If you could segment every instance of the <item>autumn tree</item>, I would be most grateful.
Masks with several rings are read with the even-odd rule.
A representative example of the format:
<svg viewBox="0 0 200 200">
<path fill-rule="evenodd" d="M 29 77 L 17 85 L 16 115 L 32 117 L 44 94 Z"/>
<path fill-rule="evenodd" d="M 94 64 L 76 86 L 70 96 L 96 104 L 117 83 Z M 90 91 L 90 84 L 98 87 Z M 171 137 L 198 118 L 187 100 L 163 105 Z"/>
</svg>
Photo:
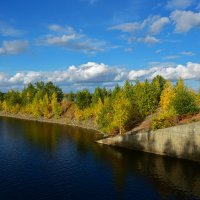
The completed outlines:
<svg viewBox="0 0 200 200">
<path fill-rule="evenodd" d="M 119 129 L 119 133 L 122 134 L 122 133 L 125 129 L 125 126 L 130 118 L 132 107 L 131 108 L 131 103 L 127 97 L 126 98 L 125 92 L 121 90 L 117 93 L 115 98 L 113 102 L 113 125 Z"/>
<path fill-rule="evenodd" d="M 52 111 L 56 119 L 57 117 L 57 120 L 60 116 L 62 112 L 60 103 L 59 103 L 57 99 L 57 95 L 58 94 L 54 93 L 52 95 L 51 106 L 52 104 Z"/>
<path fill-rule="evenodd" d="M 112 125 L 114 113 L 113 110 L 113 105 L 111 100 L 112 99 L 107 97 L 106 99 L 105 97 L 104 104 L 100 110 L 97 121 L 98 124 L 100 129 L 105 132 L 110 133 L 114 130 L 113 123 Z"/>
<path fill-rule="evenodd" d="M 161 94 L 160 100 L 160 104 L 161 110 L 165 112 L 169 112 L 169 110 L 173 109 L 172 106 L 172 102 L 175 96 L 175 90 L 171 82 L 169 81 L 167 81 L 164 87 L 164 89 Z"/>
</svg>

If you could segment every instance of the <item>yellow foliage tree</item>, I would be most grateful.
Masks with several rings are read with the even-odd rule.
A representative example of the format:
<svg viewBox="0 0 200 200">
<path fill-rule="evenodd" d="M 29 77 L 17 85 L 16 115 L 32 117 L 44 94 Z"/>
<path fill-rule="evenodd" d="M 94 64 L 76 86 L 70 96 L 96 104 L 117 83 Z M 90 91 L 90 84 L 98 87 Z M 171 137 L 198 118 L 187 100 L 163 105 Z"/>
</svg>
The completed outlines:
<svg viewBox="0 0 200 200">
<path fill-rule="evenodd" d="M 7 113 L 8 112 L 10 111 L 9 106 L 5 100 L 4 100 L 2 104 L 2 108 L 3 112 Z"/>
<path fill-rule="evenodd" d="M 57 117 L 57 120 L 60 116 L 62 112 L 60 103 L 57 101 L 57 97 L 56 93 L 53 93 L 52 96 L 51 104 L 52 108 L 52 111 L 56 119 Z"/>
<path fill-rule="evenodd" d="M 124 130 L 126 123 L 130 117 L 131 112 L 132 108 L 130 101 L 126 97 L 123 91 L 122 90 L 118 92 L 113 102 L 113 106 L 114 112 L 113 122 L 112 122 L 115 127 L 119 128 L 119 132 L 121 135 Z"/>
<path fill-rule="evenodd" d="M 14 105 L 11 107 L 11 112 L 15 114 L 19 113 L 20 109 L 20 105 L 18 103 Z"/>
<path fill-rule="evenodd" d="M 197 101 L 199 108 L 200 106 L 200 89 L 199 92 L 197 94 Z"/>
<path fill-rule="evenodd" d="M 98 104 L 96 104 L 93 106 L 94 120 L 95 123 L 96 125 L 99 119 L 99 116 L 103 106 L 104 106 L 104 105 L 101 100 L 100 98 L 97 103 Z"/>
<path fill-rule="evenodd" d="M 40 108 L 42 115 L 46 118 L 50 118 L 49 106 L 50 102 L 49 101 L 48 94 L 45 94 L 44 98 L 41 100 L 40 101 Z"/>
<path fill-rule="evenodd" d="M 31 105 L 31 112 L 34 117 L 40 117 L 41 116 L 40 107 L 39 101 L 38 101 L 35 97 Z"/>
<path fill-rule="evenodd" d="M 173 109 L 171 105 L 172 101 L 175 96 L 175 90 L 173 86 L 170 81 L 167 81 L 164 87 L 164 89 L 161 94 L 160 101 L 160 105 L 162 113 L 163 112 L 168 112 L 172 110 Z"/>
</svg>

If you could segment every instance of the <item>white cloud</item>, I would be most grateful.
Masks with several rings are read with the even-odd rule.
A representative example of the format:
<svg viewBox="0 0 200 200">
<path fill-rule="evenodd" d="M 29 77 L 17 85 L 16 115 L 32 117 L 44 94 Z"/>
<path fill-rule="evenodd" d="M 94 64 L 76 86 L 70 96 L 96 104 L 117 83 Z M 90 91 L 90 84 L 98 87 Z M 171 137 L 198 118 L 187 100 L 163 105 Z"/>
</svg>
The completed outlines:
<svg viewBox="0 0 200 200">
<path fill-rule="evenodd" d="M 153 34 L 157 34 L 161 32 L 163 30 L 164 26 L 170 23 L 170 21 L 168 17 L 162 17 L 160 18 L 159 18 L 153 22 L 150 26 L 150 33 Z"/>
<path fill-rule="evenodd" d="M 0 86 L 8 88 L 17 88 L 22 87 L 30 82 L 34 83 L 41 80 L 46 82 L 51 81 L 60 86 L 65 87 L 67 86 L 76 88 L 81 86 L 82 87 L 102 85 L 105 85 L 110 83 L 114 83 L 119 81 L 123 81 L 128 79 L 132 81 L 139 79 L 153 79 L 156 75 L 160 75 L 167 79 L 176 80 L 180 77 L 186 80 L 193 80 L 200 81 L 200 63 L 195 63 L 189 62 L 185 65 L 180 65 L 172 66 L 171 64 L 153 63 L 150 68 L 146 69 L 133 70 L 129 70 L 124 68 L 116 67 L 112 67 L 102 63 L 89 62 L 78 66 L 69 66 L 66 70 L 62 71 L 54 71 L 50 72 L 40 71 L 32 71 L 18 72 L 14 75 L 10 75 L 0 72 Z"/>
<path fill-rule="evenodd" d="M 132 22 L 134 23 L 127 23 L 121 24 L 114 26 L 110 27 L 109 30 L 118 30 L 123 32 L 134 33 L 137 31 L 141 30 L 144 26 L 144 23 Z"/>
<path fill-rule="evenodd" d="M 141 42 L 149 44 L 155 44 L 160 42 L 159 39 L 156 38 L 152 36 L 147 35 L 146 37 L 142 38 L 138 38 L 138 41 Z"/>
<path fill-rule="evenodd" d="M 181 57 L 178 55 L 169 55 L 171 56 L 167 56 L 163 57 L 163 59 L 170 60 L 176 59 Z"/>
<path fill-rule="evenodd" d="M 185 9 L 189 7 L 194 4 L 195 1 L 193 0 L 169 0 L 167 3 L 166 8 L 169 9 Z"/>
<path fill-rule="evenodd" d="M 14 40 L 10 41 L 3 41 L 2 46 L 1 48 L 0 46 L 0 56 L 3 55 L 15 54 L 19 54 L 27 50 L 27 49 L 29 45 L 28 41 L 26 40 Z"/>
<path fill-rule="evenodd" d="M 170 17 L 173 21 L 176 27 L 175 31 L 178 33 L 188 32 L 189 31 L 193 28 L 198 27 L 200 27 L 200 12 L 196 13 L 191 11 L 183 11 L 177 10 L 173 12 L 172 12 L 170 16 Z"/>
<path fill-rule="evenodd" d="M 48 28 L 51 32 L 51 34 L 49 34 L 37 40 L 37 44 L 40 45 L 56 46 L 60 46 L 73 51 L 80 51 L 87 54 L 94 54 L 97 52 L 101 52 L 112 47 L 107 44 L 107 42 L 96 39 L 90 38 L 87 36 L 81 33 L 76 32 L 72 27 L 68 26 L 62 26 L 55 24 L 51 24 L 53 25 L 48 26 Z"/>
<path fill-rule="evenodd" d="M 158 54 L 162 52 L 162 49 L 159 49 L 154 52 Z"/>
<path fill-rule="evenodd" d="M 0 35 L 5 36 L 18 36 L 24 33 L 22 32 L 24 31 L 19 30 L 15 28 L 10 25 L 9 25 L 6 23 L 2 21 L 0 21 Z"/>
<path fill-rule="evenodd" d="M 134 42 L 141 42 L 149 44 L 155 44 L 159 42 L 159 39 L 151 35 L 155 35 L 159 34 L 163 30 L 166 25 L 170 23 L 170 21 L 168 17 L 161 17 L 157 15 L 153 16 L 150 16 L 140 22 L 135 22 L 125 23 L 113 26 L 108 29 L 109 30 L 115 30 L 125 33 L 120 37 L 128 41 L 129 45 L 130 44 Z"/>
<path fill-rule="evenodd" d="M 68 26 L 63 26 L 56 24 L 52 24 L 48 26 L 48 29 L 51 31 L 57 32 L 61 32 L 65 33 L 72 34 L 74 33 L 74 29 L 72 27 Z"/>
<path fill-rule="evenodd" d="M 132 52 L 134 50 L 130 47 L 126 48 L 123 50 L 126 52 Z"/>
<path fill-rule="evenodd" d="M 179 53 L 186 56 L 194 56 L 195 54 L 195 53 L 187 51 L 184 51 L 182 52 Z"/>
</svg>

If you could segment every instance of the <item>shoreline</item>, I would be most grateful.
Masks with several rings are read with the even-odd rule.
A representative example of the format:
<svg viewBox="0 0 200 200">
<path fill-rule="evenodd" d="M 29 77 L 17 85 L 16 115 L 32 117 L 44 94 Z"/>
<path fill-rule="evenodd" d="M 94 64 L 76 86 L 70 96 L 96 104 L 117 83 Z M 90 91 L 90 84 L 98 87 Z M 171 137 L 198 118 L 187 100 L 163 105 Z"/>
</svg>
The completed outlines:
<svg viewBox="0 0 200 200">
<path fill-rule="evenodd" d="M 91 130 L 95 131 L 99 134 L 101 134 L 105 136 L 108 135 L 95 128 L 87 126 L 88 125 L 83 125 L 76 123 L 68 123 L 66 122 L 66 118 L 62 118 L 56 119 L 53 118 L 49 119 L 41 117 L 40 118 L 36 118 L 29 115 L 19 114 L 7 113 L 3 113 L 5 112 L 0 111 L 0 117 L 5 117 L 17 119 L 33 121 L 38 122 L 45 123 L 58 124 L 62 125 L 75 127 Z"/>
</svg>

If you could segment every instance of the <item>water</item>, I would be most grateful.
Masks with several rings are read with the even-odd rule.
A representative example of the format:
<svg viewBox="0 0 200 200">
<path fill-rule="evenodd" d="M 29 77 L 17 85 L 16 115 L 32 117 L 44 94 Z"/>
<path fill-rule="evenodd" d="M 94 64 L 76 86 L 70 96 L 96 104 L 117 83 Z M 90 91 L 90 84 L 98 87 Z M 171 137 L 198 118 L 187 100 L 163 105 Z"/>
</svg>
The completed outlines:
<svg viewBox="0 0 200 200">
<path fill-rule="evenodd" d="M 137 200 L 178 199 L 182 200 L 187 199 L 200 199 L 200 164 L 193 162 L 164 157 L 140 152 L 113 148 L 98 145 L 94 141 L 101 137 L 93 131 L 59 125 L 4 118 L 0 117 L 0 200 L 12 200 L 16 199 L 25 200 L 53 199 L 60 200 L 65 199 L 69 200 L 74 199 L 92 199 L 96 200 L 101 199 L 133 199 Z"/>
</svg>

